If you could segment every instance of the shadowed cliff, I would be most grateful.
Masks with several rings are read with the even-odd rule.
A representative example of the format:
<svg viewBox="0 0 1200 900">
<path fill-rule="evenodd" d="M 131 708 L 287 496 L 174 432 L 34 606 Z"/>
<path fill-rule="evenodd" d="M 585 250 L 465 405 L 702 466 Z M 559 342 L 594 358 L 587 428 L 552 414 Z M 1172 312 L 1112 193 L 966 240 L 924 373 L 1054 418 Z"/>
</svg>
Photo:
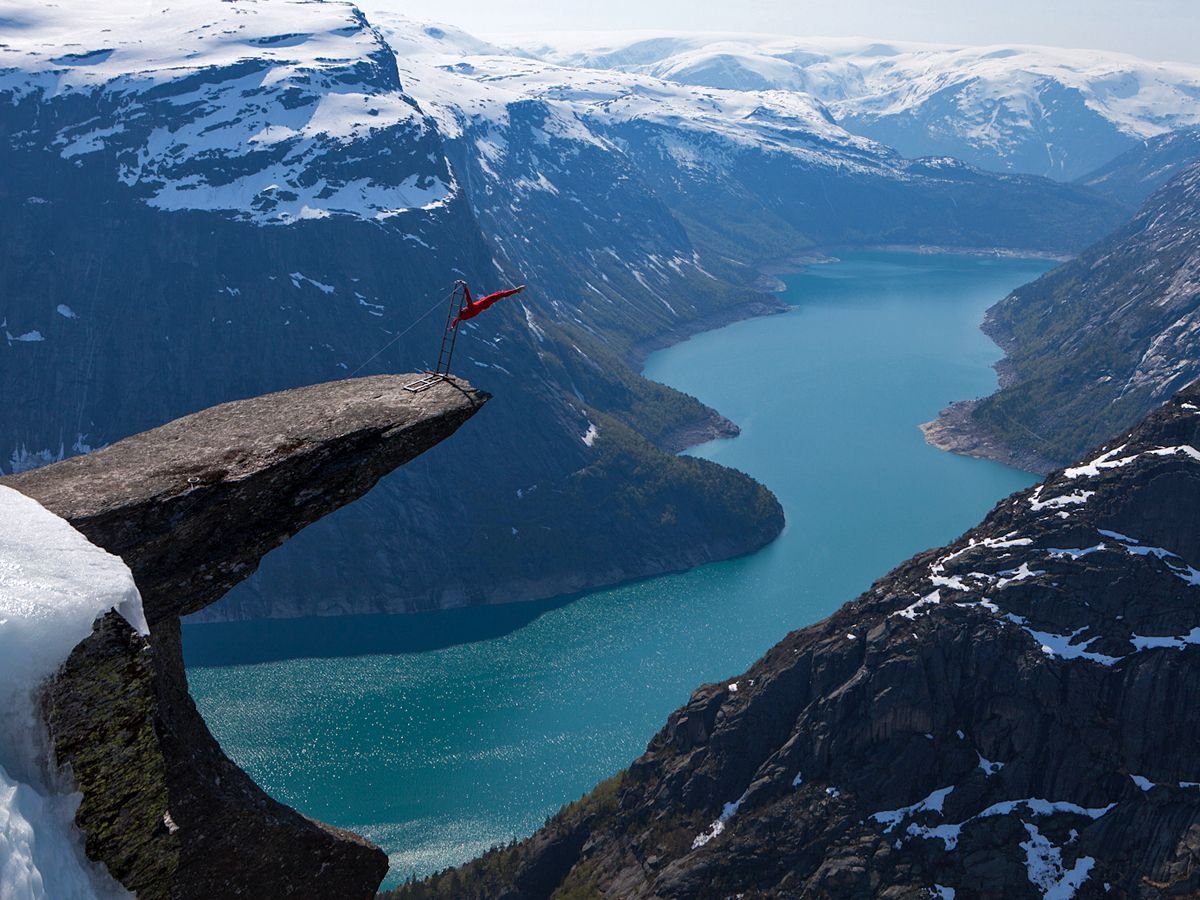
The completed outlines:
<svg viewBox="0 0 1200 900">
<path fill-rule="evenodd" d="M 360 837 L 309 819 L 268 797 L 222 753 L 188 695 L 181 650 L 179 617 L 212 603 L 255 570 L 262 556 L 312 522 L 363 495 L 387 474 L 453 434 L 489 397 L 456 379 L 415 395 L 402 387 L 416 376 L 376 376 L 291 390 L 213 407 L 84 456 L 0 480 L 68 520 L 94 543 L 126 560 L 142 594 L 151 635 L 143 639 L 114 613 L 100 620 L 44 694 L 44 706 L 58 763 L 72 768 L 83 798 L 75 819 L 86 837 L 86 850 L 140 898 L 305 897 L 372 897 L 388 866 L 384 853 Z"/>
</svg>

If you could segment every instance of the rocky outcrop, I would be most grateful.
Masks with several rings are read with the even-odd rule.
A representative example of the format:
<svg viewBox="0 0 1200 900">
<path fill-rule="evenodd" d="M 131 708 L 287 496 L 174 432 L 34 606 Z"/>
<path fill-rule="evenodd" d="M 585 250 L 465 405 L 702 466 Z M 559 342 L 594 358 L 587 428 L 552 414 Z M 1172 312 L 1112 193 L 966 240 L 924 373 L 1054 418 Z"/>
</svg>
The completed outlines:
<svg viewBox="0 0 1200 900">
<path fill-rule="evenodd" d="M 1200 725 L 1193 713 L 1200 692 L 1200 388 L 1190 386 L 1135 429 L 1030 489 L 1003 500 L 980 525 L 949 546 L 915 556 L 824 622 L 790 634 L 744 674 L 698 689 L 626 772 L 567 809 L 529 840 L 397 893 L 401 897 L 839 897 L 1163 897 L 1200 895 Z"/>
<path fill-rule="evenodd" d="M 75 820 L 85 835 L 87 851 L 142 900 L 246 896 L 371 897 L 388 868 L 384 853 L 357 836 L 309 819 L 265 795 L 219 748 L 188 695 L 178 617 L 208 605 L 254 571 L 263 555 L 315 520 L 363 495 L 388 473 L 453 434 L 488 398 L 460 380 L 446 381 L 421 394 L 403 389 L 414 376 L 376 376 L 297 389 L 213 407 L 93 453 L 1 480 L 64 518 L 95 543 L 127 561 L 142 594 L 151 634 L 144 639 L 114 613 L 100 620 L 44 694 L 44 705 L 58 764 L 71 767 L 83 797 Z"/>
<path fill-rule="evenodd" d="M 987 312 L 984 329 L 1008 354 L 997 366 L 1002 389 L 987 398 L 951 405 L 925 432 L 936 446 L 1042 471 L 1067 463 L 1092 446 L 1129 427 L 1200 374 L 1200 162 L 1194 162 L 1149 199 L 1127 226 L 1089 249 L 1077 259 L 1018 289 Z"/>
</svg>

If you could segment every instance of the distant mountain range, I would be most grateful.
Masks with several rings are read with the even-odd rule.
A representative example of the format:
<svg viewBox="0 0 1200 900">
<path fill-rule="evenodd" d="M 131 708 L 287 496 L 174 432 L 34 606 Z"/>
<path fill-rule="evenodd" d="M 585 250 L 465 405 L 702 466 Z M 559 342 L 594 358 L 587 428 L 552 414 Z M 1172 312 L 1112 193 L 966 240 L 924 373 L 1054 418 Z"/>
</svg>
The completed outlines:
<svg viewBox="0 0 1200 900">
<path fill-rule="evenodd" d="M 350 4 L 236 0 L 148 10 L 138 3 L 33 7 L 6 12 L 0 58 L 0 231 L 6 262 L 0 269 L 0 389 L 5 397 L 0 464 L 7 473 L 82 452 L 214 403 L 330 378 L 433 365 L 448 283 L 463 276 L 482 289 L 520 281 L 531 288 L 463 329 L 456 362 L 495 401 L 438 460 L 413 462 L 360 503 L 299 536 L 209 615 L 248 616 L 419 609 L 546 596 L 688 566 L 756 549 L 782 528 L 782 511 L 767 491 L 738 472 L 673 455 L 680 447 L 737 429 L 694 399 L 641 378 L 636 369 L 647 350 L 703 327 L 781 308 L 761 287 L 758 265 L 830 245 L 920 244 L 972 250 L 1073 253 L 1121 224 L 1125 206 L 1088 188 L 1025 175 L 991 174 L 947 158 L 913 160 L 842 127 L 819 98 L 773 90 L 730 90 L 670 82 L 645 74 L 561 66 L 488 45 L 464 33 L 387 16 L 369 17 Z"/>
<path fill-rule="evenodd" d="M 840 126 L 895 148 L 906 157 L 951 156 L 987 170 L 1029 173 L 1068 181 L 1085 175 L 1142 140 L 1200 123 L 1200 66 L 1151 62 L 1119 53 L 1012 45 L 969 47 L 896 42 L 744 35 L 585 35 L 557 37 L 535 36 L 518 42 L 530 55 L 563 64 L 646 74 L 681 83 L 734 90 L 804 92 L 821 102 Z"/>
</svg>

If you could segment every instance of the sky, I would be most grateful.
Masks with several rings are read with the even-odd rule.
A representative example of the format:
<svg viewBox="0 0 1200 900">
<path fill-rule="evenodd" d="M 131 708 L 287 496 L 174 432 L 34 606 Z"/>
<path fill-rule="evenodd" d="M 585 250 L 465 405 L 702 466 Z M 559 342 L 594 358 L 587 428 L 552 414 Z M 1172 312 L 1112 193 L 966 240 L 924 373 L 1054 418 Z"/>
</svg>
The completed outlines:
<svg viewBox="0 0 1200 900">
<path fill-rule="evenodd" d="M 456 25 L 478 36 L 490 37 L 535 31 L 616 30 L 729 31 L 807 36 L 858 36 L 885 39 L 971 44 L 1020 43 L 1123 51 L 1150 59 L 1200 63 L 1200 0 L 901 0 L 620 0 L 544 3 L 503 0 L 370 0 L 359 5 L 390 8 L 416 19 Z"/>
</svg>

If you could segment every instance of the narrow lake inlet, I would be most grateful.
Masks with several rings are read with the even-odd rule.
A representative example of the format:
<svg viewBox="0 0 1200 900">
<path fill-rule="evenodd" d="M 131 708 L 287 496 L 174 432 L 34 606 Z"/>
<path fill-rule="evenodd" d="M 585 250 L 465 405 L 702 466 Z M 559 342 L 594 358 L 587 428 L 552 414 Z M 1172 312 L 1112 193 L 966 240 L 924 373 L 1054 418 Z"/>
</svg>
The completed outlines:
<svg viewBox="0 0 1200 900">
<path fill-rule="evenodd" d="M 739 424 L 743 435 L 690 451 L 755 476 L 780 496 L 789 524 L 777 542 L 749 557 L 574 597 L 535 603 L 409 616 L 373 616 L 184 626 L 191 694 L 228 754 L 274 796 L 313 817 L 359 832 L 381 845 L 392 857 L 389 884 L 459 863 L 498 843 L 531 833 L 549 815 L 632 761 L 672 710 L 702 682 L 734 677 L 787 632 L 824 617 L 913 553 L 946 542 L 976 523 L 998 499 L 1035 481 L 1033 476 L 998 464 L 945 454 L 925 444 L 918 426 L 952 400 L 979 396 L 994 390 L 997 349 L 978 329 L 986 307 L 1050 267 L 1044 260 L 859 252 L 786 278 L 789 313 L 736 323 L 657 353 L 647 362 L 646 375 L 697 396 Z"/>
</svg>

